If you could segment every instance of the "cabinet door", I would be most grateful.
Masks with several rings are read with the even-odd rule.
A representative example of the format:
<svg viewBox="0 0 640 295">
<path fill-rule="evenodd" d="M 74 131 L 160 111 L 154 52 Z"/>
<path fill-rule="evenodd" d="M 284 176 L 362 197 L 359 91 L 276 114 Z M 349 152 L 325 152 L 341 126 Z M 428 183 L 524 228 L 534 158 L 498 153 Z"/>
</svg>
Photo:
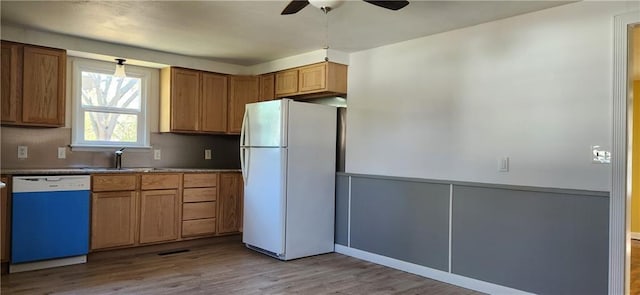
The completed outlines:
<svg viewBox="0 0 640 295">
<path fill-rule="evenodd" d="M 217 201 L 218 210 L 217 221 L 217 233 L 219 234 L 239 232 L 241 227 L 242 215 L 242 196 L 243 192 L 242 177 L 240 173 L 221 173 L 220 178 L 219 193 Z"/>
<path fill-rule="evenodd" d="M 1 247 L 0 251 L 1 253 L 0 258 L 1 262 L 5 262 L 9 260 L 9 247 L 10 243 L 9 236 L 9 227 L 10 217 L 8 213 L 11 212 L 8 210 L 9 206 L 9 187 L 9 179 L 6 177 L 2 177 L 1 181 L 7 185 L 7 187 L 0 189 L 0 216 L 1 220 L 0 221 L 1 233 L 0 237 Z"/>
<path fill-rule="evenodd" d="M 282 97 L 287 95 L 294 94 L 298 92 L 298 72 L 297 68 L 292 70 L 288 70 L 276 73 L 275 76 L 275 97 Z"/>
<path fill-rule="evenodd" d="M 255 76 L 231 76 L 229 80 L 229 102 L 228 133 L 240 133 L 241 130 L 245 107 L 247 103 L 257 102 L 259 93 L 259 78 Z"/>
<path fill-rule="evenodd" d="M 201 126 L 200 130 L 207 132 L 225 132 L 227 128 L 227 77 L 223 75 L 208 73 L 202 73 L 202 85 L 201 102 L 202 104 L 200 116 Z"/>
<path fill-rule="evenodd" d="M 62 50 L 28 46 L 24 46 L 23 55 L 22 122 L 27 125 L 50 126 L 64 126 L 65 112 L 66 51 Z"/>
<path fill-rule="evenodd" d="M 302 67 L 299 70 L 299 92 L 302 93 L 309 92 L 318 91 L 326 89 L 326 63 L 321 63 L 323 64 L 318 64 Z"/>
<path fill-rule="evenodd" d="M 265 74 L 260 76 L 260 87 L 259 100 L 262 101 L 266 101 L 275 99 L 275 74 Z"/>
<path fill-rule="evenodd" d="M 178 238 L 179 212 L 179 196 L 176 190 L 154 190 L 150 191 L 142 191 L 140 199 L 140 235 L 139 239 L 140 243 L 149 243 L 174 240 Z"/>
<path fill-rule="evenodd" d="M 171 113 L 171 131 L 195 131 L 199 130 L 199 121 L 200 107 L 199 103 L 200 99 L 200 71 L 176 68 L 171 68 L 171 78 L 170 82 L 171 90 L 171 101 L 170 105 Z"/>
<path fill-rule="evenodd" d="M 0 53 L 1 53 L 1 85 L 1 97 L 0 116 L 2 123 L 17 123 L 21 115 L 18 111 L 20 108 L 18 104 L 21 97 L 22 87 L 22 55 L 21 44 L 14 43 L 10 42 L 2 41 Z"/>
<path fill-rule="evenodd" d="M 92 193 L 91 241 L 91 250 L 114 247 L 133 245 L 135 242 L 135 231 L 137 227 L 137 193 L 134 191 L 122 191 L 118 192 L 110 192 Z"/>
</svg>

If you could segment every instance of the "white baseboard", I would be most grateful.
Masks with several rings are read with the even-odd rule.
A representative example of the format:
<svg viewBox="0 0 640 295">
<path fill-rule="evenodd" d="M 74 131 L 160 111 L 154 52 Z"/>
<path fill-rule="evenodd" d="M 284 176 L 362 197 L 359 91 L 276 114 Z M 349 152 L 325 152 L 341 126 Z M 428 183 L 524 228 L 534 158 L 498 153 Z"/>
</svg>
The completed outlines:
<svg viewBox="0 0 640 295">
<path fill-rule="evenodd" d="M 87 258 L 85 254 L 81 256 L 77 256 L 58 259 L 47 260 L 43 261 L 30 262 L 17 264 L 9 264 L 9 273 L 13 273 L 22 272 L 41 269 L 50 268 L 75 264 L 87 263 Z"/>
<path fill-rule="evenodd" d="M 368 252 L 336 244 L 335 247 L 335 252 L 360 259 L 389 267 L 414 274 L 428 278 L 485 293 L 492 294 L 533 294 L 527 292 L 470 278 L 443 271 L 438 270 L 407 262 Z"/>
<path fill-rule="evenodd" d="M 640 240 L 640 232 L 631 232 L 630 235 L 631 233 L 631 238 L 636 240 Z"/>
</svg>

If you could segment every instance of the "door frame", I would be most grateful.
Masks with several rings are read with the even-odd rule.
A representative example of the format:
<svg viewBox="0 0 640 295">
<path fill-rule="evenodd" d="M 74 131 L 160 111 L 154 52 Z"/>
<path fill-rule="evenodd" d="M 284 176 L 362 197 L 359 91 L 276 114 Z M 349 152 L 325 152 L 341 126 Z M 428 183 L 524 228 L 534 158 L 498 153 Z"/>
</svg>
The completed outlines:
<svg viewBox="0 0 640 295">
<path fill-rule="evenodd" d="M 612 109 L 613 113 L 612 148 L 612 179 L 611 185 L 609 233 L 609 294 L 629 294 L 630 290 L 630 213 L 631 191 L 630 187 L 631 175 L 630 170 L 631 148 L 629 144 L 632 130 L 629 124 L 632 114 L 633 99 L 628 76 L 629 62 L 628 56 L 630 28 L 635 24 L 640 23 L 640 15 L 639 11 L 628 12 L 614 17 L 613 78 L 613 102 Z"/>
</svg>

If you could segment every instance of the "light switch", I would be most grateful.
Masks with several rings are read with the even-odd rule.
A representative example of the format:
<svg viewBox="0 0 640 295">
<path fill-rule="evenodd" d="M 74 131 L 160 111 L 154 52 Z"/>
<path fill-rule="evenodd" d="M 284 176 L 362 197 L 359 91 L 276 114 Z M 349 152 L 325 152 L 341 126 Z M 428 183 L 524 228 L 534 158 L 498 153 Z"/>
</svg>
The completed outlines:
<svg viewBox="0 0 640 295">
<path fill-rule="evenodd" d="M 154 149 L 154 160 L 161 160 L 161 150 L 159 149 Z"/>
<path fill-rule="evenodd" d="M 210 160 L 212 157 L 212 150 L 210 149 L 205 149 L 205 154 L 204 156 L 205 160 Z"/>
<path fill-rule="evenodd" d="M 17 153 L 17 158 L 20 159 L 24 159 L 28 158 L 28 147 L 26 146 L 18 146 Z"/>
<path fill-rule="evenodd" d="M 64 147 L 58 147 L 57 154 L 57 158 L 60 159 L 65 159 L 66 157 L 66 148 Z"/>
</svg>

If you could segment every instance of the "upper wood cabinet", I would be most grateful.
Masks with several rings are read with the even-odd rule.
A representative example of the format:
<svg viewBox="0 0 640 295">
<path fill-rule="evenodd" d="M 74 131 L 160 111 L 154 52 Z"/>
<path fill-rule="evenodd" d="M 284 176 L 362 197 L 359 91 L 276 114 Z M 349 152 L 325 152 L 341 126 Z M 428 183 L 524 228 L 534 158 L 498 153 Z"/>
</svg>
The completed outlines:
<svg viewBox="0 0 640 295">
<path fill-rule="evenodd" d="M 274 100 L 275 98 L 275 74 L 264 74 L 260 76 L 260 81 L 259 100 L 261 101 L 265 101 Z"/>
<path fill-rule="evenodd" d="M 239 134 L 241 130 L 245 107 L 246 104 L 256 102 L 259 100 L 259 76 L 229 76 L 229 86 L 228 105 L 229 109 L 228 116 L 228 133 Z"/>
<path fill-rule="evenodd" d="M 182 68 L 173 67 L 161 69 L 161 115 L 160 132 L 211 133 L 222 133 L 226 132 L 227 114 L 227 77 L 224 75 Z"/>
<path fill-rule="evenodd" d="M 40 126 L 47 127 L 59 127 L 64 126 L 65 114 L 66 50 L 49 48 L 17 43 L 2 41 L 2 98 L 2 123 L 10 125 Z"/>
<path fill-rule="evenodd" d="M 275 97 L 281 97 L 289 95 L 294 95 L 298 93 L 298 69 L 291 69 L 289 70 L 282 71 L 275 74 Z"/>
<path fill-rule="evenodd" d="M 287 70 L 276 73 L 275 77 L 276 91 L 276 97 L 289 97 L 301 99 L 308 98 L 314 98 L 332 96 L 342 96 L 346 95 L 347 89 L 347 66 L 340 64 L 329 62 L 323 62 L 315 64 Z"/>
<path fill-rule="evenodd" d="M 201 130 L 205 132 L 226 132 L 227 126 L 227 76 L 212 73 L 202 72 L 202 79 L 201 112 L 200 114 Z"/>
<path fill-rule="evenodd" d="M 22 114 L 18 112 L 19 107 L 17 103 L 21 102 L 22 92 L 22 44 L 3 41 L 2 40 L 0 54 L 1 52 L 1 105 L 0 107 L 2 123 L 9 123 L 14 124 L 19 122 L 18 116 Z"/>
</svg>

